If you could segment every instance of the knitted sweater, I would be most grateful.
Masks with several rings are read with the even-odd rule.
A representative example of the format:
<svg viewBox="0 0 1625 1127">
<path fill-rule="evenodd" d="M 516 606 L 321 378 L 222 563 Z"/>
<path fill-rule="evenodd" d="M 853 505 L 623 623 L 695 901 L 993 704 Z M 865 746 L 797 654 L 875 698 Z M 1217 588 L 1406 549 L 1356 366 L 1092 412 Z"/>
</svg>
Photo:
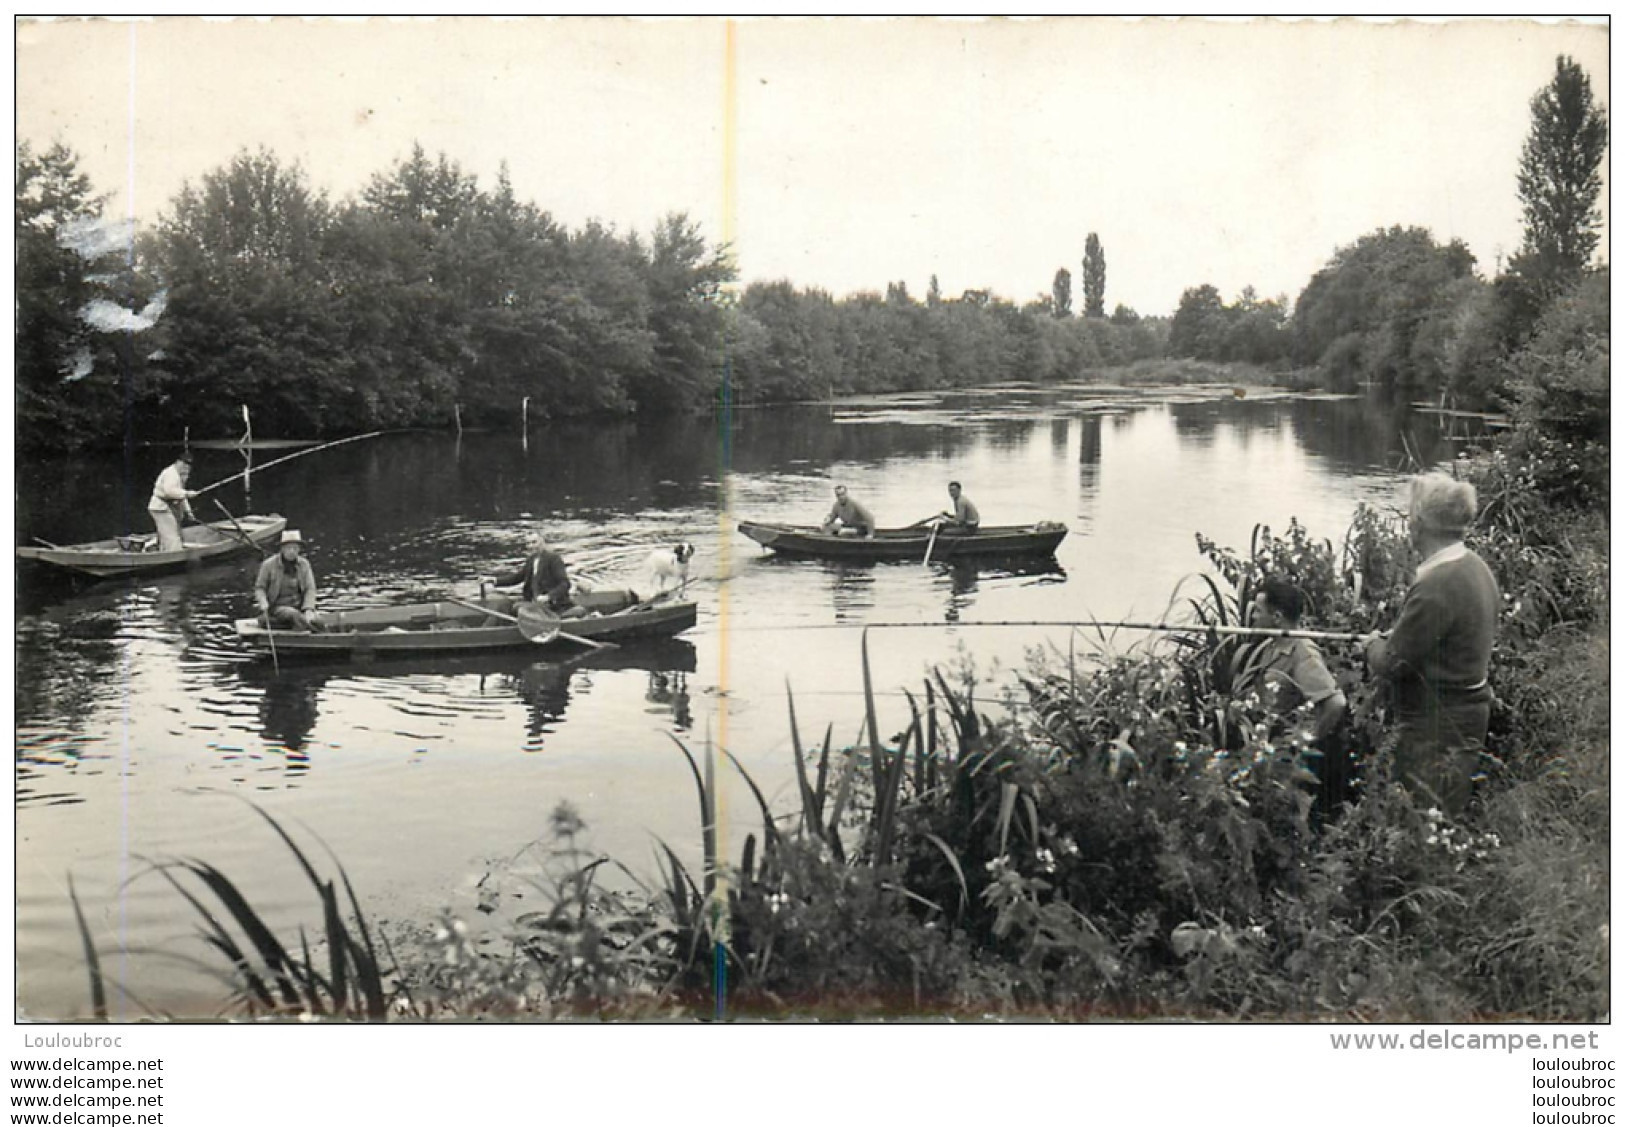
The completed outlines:
<svg viewBox="0 0 1625 1127">
<path fill-rule="evenodd" d="M 1369 656 L 1373 671 L 1394 680 L 1401 688 L 1424 689 L 1424 694 L 1445 697 L 1480 690 L 1485 685 L 1502 597 L 1492 572 L 1480 557 L 1459 543 L 1444 548 L 1420 566 L 1395 626 L 1384 643 L 1373 646 Z M 1426 707 L 1427 701 L 1405 692 L 1413 704 Z"/>
</svg>

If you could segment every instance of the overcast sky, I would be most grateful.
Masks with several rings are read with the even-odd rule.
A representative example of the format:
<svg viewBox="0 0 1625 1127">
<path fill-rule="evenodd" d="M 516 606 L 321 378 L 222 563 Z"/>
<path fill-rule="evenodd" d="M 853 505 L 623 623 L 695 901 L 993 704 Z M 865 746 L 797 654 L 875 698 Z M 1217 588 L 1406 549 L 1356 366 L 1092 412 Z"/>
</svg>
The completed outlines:
<svg viewBox="0 0 1625 1127">
<path fill-rule="evenodd" d="M 729 143 L 728 25 L 718 20 L 268 21 L 20 24 L 17 36 L 17 135 L 41 147 L 59 139 L 74 149 L 113 213 L 151 221 L 183 183 L 224 165 L 238 149 L 265 146 L 340 199 L 409 153 L 413 141 L 452 157 L 488 187 L 506 160 L 516 191 L 573 228 L 592 217 L 644 232 L 666 211 L 688 211 L 714 241 L 731 234 L 743 280 L 782 278 L 844 294 L 902 279 L 920 297 L 935 273 L 945 294 L 983 286 L 1020 302 L 1047 291 L 1060 266 L 1079 279 L 1086 234 L 1098 232 L 1108 260 L 1106 303 L 1169 314 L 1185 287 L 1211 282 L 1230 300 L 1249 283 L 1263 295 L 1295 295 L 1337 247 L 1383 225 L 1420 225 L 1469 245 L 1486 275 L 1521 239 L 1515 173 L 1533 94 L 1551 78 L 1557 54 L 1576 57 L 1607 104 L 1609 39 L 1605 27 L 1490 21 L 1409 24 L 1082 20 L 1002 21 L 746 21 L 733 24 L 735 123 Z M 726 192 L 731 152 L 737 193 Z"/>
</svg>

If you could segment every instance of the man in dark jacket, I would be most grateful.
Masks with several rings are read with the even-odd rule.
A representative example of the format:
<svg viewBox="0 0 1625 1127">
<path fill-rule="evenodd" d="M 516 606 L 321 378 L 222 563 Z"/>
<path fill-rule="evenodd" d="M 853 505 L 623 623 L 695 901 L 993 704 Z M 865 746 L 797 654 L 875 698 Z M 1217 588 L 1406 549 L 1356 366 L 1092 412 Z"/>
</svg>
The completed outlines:
<svg viewBox="0 0 1625 1127">
<path fill-rule="evenodd" d="M 1386 635 L 1371 635 L 1366 642 L 1366 659 L 1372 672 L 1390 681 L 1398 730 L 1393 762 L 1396 778 L 1423 801 L 1457 817 L 1466 809 L 1478 768 L 1493 696 L 1488 683 L 1488 670 L 1501 602 L 1500 590 L 1487 564 L 1463 543 L 1464 532 L 1476 516 L 1477 499 L 1474 487 L 1438 473 L 1415 477 L 1411 484 L 1409 520 L 1411 540 L 1423 557 L 1394 628 Z"/>
<path fill-rule="evenodd" d="M 493 578 L 493 583 L 498 586 L 522 585 L 521 598 L 526 601 L 545 601 L 551 610 L 561 614 L 572 608 L 571 583 L 566 566 L 561 556 L 549 548 L 544 535 L 538 534 L 532 542 L 531 553 L 516 571 Z"/>
</svg>

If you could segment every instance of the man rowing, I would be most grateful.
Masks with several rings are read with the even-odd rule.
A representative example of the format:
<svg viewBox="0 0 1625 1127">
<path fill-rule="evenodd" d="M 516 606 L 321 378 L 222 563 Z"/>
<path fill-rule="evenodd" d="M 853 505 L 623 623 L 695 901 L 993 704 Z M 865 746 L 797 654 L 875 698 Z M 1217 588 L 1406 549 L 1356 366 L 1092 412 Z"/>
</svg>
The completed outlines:
<svg viewBox="0 0 1625 1127">
<path fill-rule="evenodd" d="M 835 502 L 820 529 L 827 534 L 873 538 L 875 525 L 874 518 L 867 508 L 849 496 L 847 486 L 837 484 L 834 488 Z"/>
<path fill-rule="evenodd" d="M 952 504 L 952 510 L 943 512 L 936 519 L 937 527 L 943 530 L 964 533 L 973 533 L 978 530 L 980 522 L 979 512 L 974 504 L 962 491 L 961 482 L 952 481 L 947 485 Z"/>
</svg>

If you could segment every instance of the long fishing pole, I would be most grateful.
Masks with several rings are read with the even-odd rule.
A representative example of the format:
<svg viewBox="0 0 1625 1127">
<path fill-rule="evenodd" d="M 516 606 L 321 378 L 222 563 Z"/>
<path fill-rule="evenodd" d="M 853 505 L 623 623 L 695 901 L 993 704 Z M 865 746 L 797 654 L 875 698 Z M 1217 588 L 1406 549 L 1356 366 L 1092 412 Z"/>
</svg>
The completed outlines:
<svg viewBox="0 0 1625 1127">
<path fill-rule="evenodd" d="M 891 622 L 819 623 L 775 627 L 761 626 L 729 627 L 729 631 L 863 629 L 991 627 L 1065 627 L 1073 629 L 1105 628 L 1146 630 L 1191 634 L 1213 633 L 1225 635 L 1264 638 L 1294 638 L 1332 642 L 1358 642 L 1366 639 L 1367 634 L 1240 626 L 1084 620 L 990 620 L 985 621 L 931 622 Z"/>
<path fill-rule="evenodd" d="M 258 473 L 278 465 L 311 454 L 345 444 L 378 436 L 386 432 L 381 430 L 333 441 L 284 456 L 257 468 Z M 246 470 L 206 486 L 195 492 L 200 495 L 245 477 L 256 470 Z"/>
</svg>

